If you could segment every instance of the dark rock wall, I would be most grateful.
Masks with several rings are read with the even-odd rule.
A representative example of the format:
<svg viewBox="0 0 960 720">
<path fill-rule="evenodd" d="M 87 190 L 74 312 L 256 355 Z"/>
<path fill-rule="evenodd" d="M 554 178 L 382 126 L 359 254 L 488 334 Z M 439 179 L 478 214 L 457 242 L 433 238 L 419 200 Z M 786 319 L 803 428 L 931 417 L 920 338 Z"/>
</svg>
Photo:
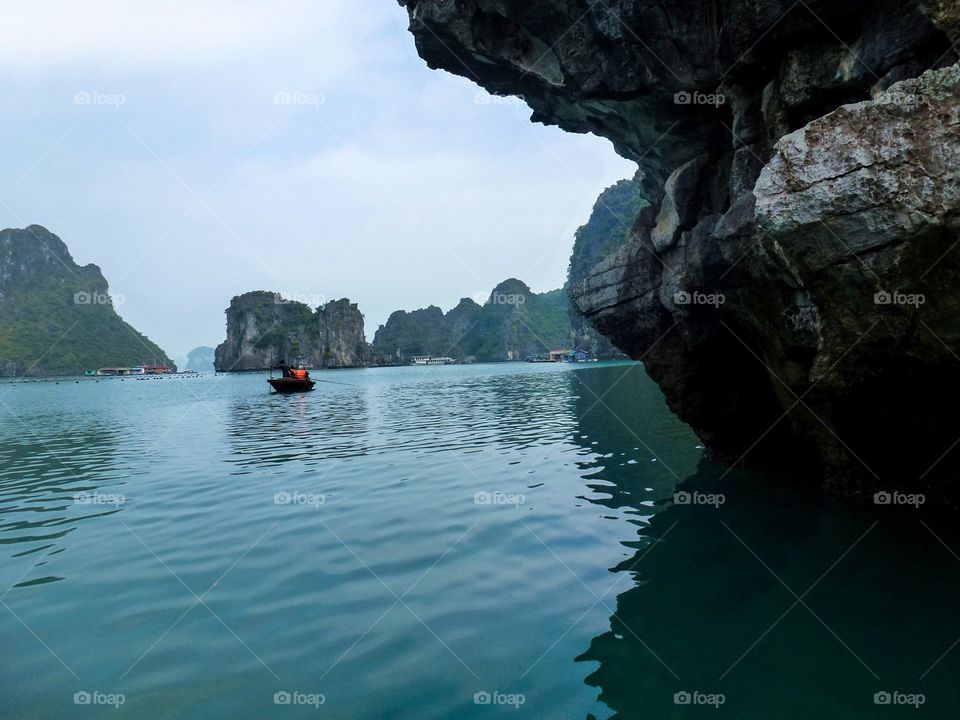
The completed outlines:
<svg viewBox="0 0 960 720">
<path fill-rule="evenodd" d="M 921 488 L 930 494 L 955 499 L 960 452 L 949 453 L 960 432 L 951 408 L 960 346 L 950 309 L 960 306 L 951 247 L 958 237 L 956 158 L 958 142 L 957 5 L 947 0 L 854 2 L 848 0 L 676 1 L 604 3 L 581 0 L 405 0 L 419 52 L 430 66 L 467 76 L 493 92 L 523 95 L 537 121 L 608 137 L 621 154 L 638 162 L 641 194 L 651 204 L 637 211 L 628 239 L 569 288 L 579 310 L 621 349 L 644 362 L 674 410 L 702 436 L 713 456 L 729 463 L 765 458 L 787 463 L 810 462 L 812 480 L 855 495 L 876 489 Z"/>
<path fill-rule="evenodd" d="M 571 288 L 585 279 L 597 263 L 622 247 L 629 241 L 633 222 L 640 209 L 650 205 L 642 195 L 642 179 L 634 178 L 620 181 L 607 189 L 597 199 L 587 223 L 580 227 L 576 233 L 565 288 L 568 296 Z M 609 359 L 626 357 L 609 338 L 598 332 L 571 299 L 570 306 L 573 346 L 587 350 L 595 357 Z"/>
</svg>

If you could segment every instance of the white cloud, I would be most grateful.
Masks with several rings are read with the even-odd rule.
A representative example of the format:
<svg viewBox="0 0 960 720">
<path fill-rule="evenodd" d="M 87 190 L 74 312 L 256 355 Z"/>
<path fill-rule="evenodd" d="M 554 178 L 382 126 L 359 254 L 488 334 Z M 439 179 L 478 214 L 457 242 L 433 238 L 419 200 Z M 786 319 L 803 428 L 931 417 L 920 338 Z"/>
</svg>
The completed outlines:
<svg viewBox="0 0 960 720">
<path fill-rule="evenodd" d="M 0 31 L 0 67 L 58 72 L 67 69 L 76 74 L 89 70 L 105 71 L 114 76 L 124 76 L 132 72 L 171 69 L 196 71 L 244 56 L 256 56 L 267 65 L 273 54 L 299 50 L 310 45 L 321 48 L 330 68 L 343 71 L 368 49 L 347 40 L 379 23 L 372 4 L 335 0 L 285 0 L 265 2 L 226 0 L 166 0 L 162 2 L 131 2 L 124 0 L 89 0 L 82 2 L 35 0 L 29 3 L 12 3 L 5 6 Z"/>
<path fill-rule="evenodd" d="M 107 3 L 24 5 L 9 12 L 0 28 L 0 90 L 8 101 L 0 122 L 0 193 L 16 180 L 0 206 L 0 225 L 44 224 L 63 238 L 79 262 L 100 264 L 114 292 L 125 295 L 124 317 L 173 354 L 223 340 L 223 310 L 232 295 L 257 288 L 353 299 L 366 312 L 368 337 L 392 310 L 437 304 L 446 308 L 513 275 L 542 292 L 562 284 L 575 230 L 604 186 L 631 173 L 633 165 L 615 156 L 608 142 L 529 124 L 529 109 L 516 103 L 475 103 L 479 89 L 464 79 L 429 70 L 417 56 L 400 8 L 387 1 L 324 0 L 310 3 L 166 3 L 148 6 Z M 75 106 L 70 98 L 79 89 L 126 93 L 122 107 Z M 324 105 L 276 105 L 272 94 L 282 90 L 323 93 Z"/>
</svg>

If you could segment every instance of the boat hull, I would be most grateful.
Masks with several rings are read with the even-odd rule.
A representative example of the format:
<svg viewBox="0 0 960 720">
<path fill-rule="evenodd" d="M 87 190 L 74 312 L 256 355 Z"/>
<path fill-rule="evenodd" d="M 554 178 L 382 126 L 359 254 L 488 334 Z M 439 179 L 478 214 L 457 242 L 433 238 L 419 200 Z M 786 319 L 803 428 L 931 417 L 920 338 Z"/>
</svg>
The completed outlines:
<svg viewBox="0 0 960 720">
<path fill-rule="evenodd" d="M 267 381 L 277 393 L 290 393 L 307 392 L 313 390 L 316 381 L 310 380 L 305 380 L 294 378 L 270 378 Z"/>
</svg>

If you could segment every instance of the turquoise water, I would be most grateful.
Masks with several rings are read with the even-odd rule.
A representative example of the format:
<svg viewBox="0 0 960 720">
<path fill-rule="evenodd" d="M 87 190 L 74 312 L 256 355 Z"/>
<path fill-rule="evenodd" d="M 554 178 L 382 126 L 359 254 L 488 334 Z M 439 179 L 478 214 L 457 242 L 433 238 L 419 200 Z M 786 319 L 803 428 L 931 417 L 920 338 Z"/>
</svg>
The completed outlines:
<svg viewBox="0 0 960 720">
<path fill-rule="evenodd" d="M 908 508 L 849 507 L 804 489 L 803 481 L 759 472 L 729 472 L 704 461 L 695 436 L 672 416 L 639 364 L 580 366 L 514 364 L 345 371 L 315 375 L 338 382 L 297 397 L 269 394 L 264 375 L 0 384 L 0 631 L 5 650 L 0 679 L 1 718 L 608 718 L 794 718 L 960 718 L 960 616 L 960 536 L 952 519 Z M 874 704 L 877 692 L 899 693 L 890 705 Z"/>
</svg>

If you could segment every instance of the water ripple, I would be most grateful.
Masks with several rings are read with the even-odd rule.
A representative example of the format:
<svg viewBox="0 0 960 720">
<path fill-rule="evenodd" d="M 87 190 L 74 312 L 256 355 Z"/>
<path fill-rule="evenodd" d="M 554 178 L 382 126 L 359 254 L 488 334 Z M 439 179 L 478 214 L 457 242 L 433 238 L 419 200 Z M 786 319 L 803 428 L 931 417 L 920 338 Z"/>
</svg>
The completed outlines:
<svg viewBox="0 0 960 720">
<path fill-rule="evenodd" d="M 667 412 L 655 388 L 630 364 L 585 369 L 516 365 L 340 371 L 331 377 L 346 385 L 321 384 L 307 396 L 275 396 L 259 374 L 123 382 L 21 385 L 6 396 L 0 428 L 0 580 L 11 615 L 0 612 L 0 626 L 22 660 L 4 672 L 3 689 L 15 688 L 15 710 L 25 717 L 82 716 L 70 698 L 81 688 L 123 692 L 129 699 L 115 717 L 273 717 L 273 693 L 283 689 L 325 693 L 332 717 L 397 717 L 399 707 L 420 718 L 467 717 L 479 712 L 472 695 L 485 688 L 528 692 L 548 717 L 558 708 L 597 712 L 599 706 L 572 659 L 609 620 L 587 588 L 608 588 L 609 571 L 624 555 L 623 541 L 635 538 L 638 507 L 666 494 L 676 481 L 670 470 L 689 473 L 699 454 L 691 437 Z M 613 383 L 633 390 L 595 401 Z M 651 463 L 647 446 L 656 446 L 660 463 Z M 624 432 L 611 412 L 635 429 Z"/>
</svg>

